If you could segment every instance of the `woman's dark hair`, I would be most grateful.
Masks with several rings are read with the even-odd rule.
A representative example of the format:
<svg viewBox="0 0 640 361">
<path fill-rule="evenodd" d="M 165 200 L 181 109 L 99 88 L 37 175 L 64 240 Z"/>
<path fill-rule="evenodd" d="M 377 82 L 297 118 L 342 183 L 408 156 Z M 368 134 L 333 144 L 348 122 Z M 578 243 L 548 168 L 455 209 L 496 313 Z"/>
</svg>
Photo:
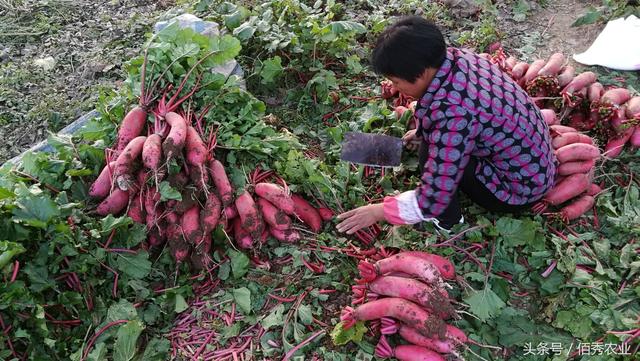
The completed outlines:
<svg viewBox="0 0 640 361">
<path fill-rule="evenodd" d="M 440 68 L 446 56 L 446 46 L 444 38 L 437 26 L 426 19 L 416 16 L 409 16 L 401 19 L 384 30 L 377 40 L 372 56 L 372 64 L 375 72 L 385 76 L 394 76 L 413 83 L 427 68 Z"/>
</svg>

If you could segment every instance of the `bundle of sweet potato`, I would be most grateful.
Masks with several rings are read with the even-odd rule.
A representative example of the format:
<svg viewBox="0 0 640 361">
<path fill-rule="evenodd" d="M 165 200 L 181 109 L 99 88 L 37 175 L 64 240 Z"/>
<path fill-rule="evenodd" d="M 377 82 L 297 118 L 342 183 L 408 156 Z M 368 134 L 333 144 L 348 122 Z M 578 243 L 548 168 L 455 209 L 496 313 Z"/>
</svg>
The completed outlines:
<svg viewBox="0 0 640 361">
<path fill-rule="evenodd" d="M 453 353 L 459 347 L 469 341 L 463 331 L 445 322 L 456 315 L 443 281 L 455 279 L 455 267 L 449 260 L 440 256 L 418 251 L 410 251 L 396 254 L 373 263 L 362 260 L 358 266 L 361 278 L 353 288 L 353 305 L 358 307 L 347 307 L 342 311 L 341 318 L 343 328 L 348 329 L 359 321 L 375 321 L 383 335 L 375 351 L 378 357 L 394 357 L 400 360 L 445 360 L 443 355 Z M 391 348 L 384 335 L 397 334 L 408 343 Z"/>
<path fill-rule="evenodd" d="M 495 55 L 486 57 L 512 76 L 536 101 L 543 113 L 548 124 L 560 124 L 570 126 L 580 131 L 593 131 L 595 136 L 605 145 L 604 156 L 614 158 L 620 154 L 627 143 L 636 148 L 640 148 L 640 96 L 633 97 L 628 89 L 617 87 L 606 89 L 597 80 L 597 74 L 588 71 L 576 75 L 573 67 L 568 64 L 562 53 L 555 53 L 546 60 L 538 59 L 529 64 L 525 62 L 519 62 L 513 57 L 505 58 L 501 51 Z"/>
<path fill-rule="evenodd" d="M 227 233 L 232 235 L 239 247 L 249 249 L 256 242 L 264 242 L 270 236 L 284 242 L 294 242 L 301 238 L 299 232 L 293 229 L 292 217 L 302 220 L 314 232 L 320 231 L 322 224 L 322 216 L 332 218 L 328 209 L 317 210 L 299 195 L 291 194 L 283 186 L 268 182 L 255 182 L 236 197 L 222 162 L 214 158 L 215 134 L 210 132 L 208 144 L 203 141 L 202 117 L 196 117 L 196 123 L 192 124 L 193 114 L 181 112 L 167 112 L 161 115 L 157 111 L 154 130 L 147 121 L 147 112 L 137 106 L 124 119 L 119 129 L 115 146 L 107 151 L 108 157 L 106 165 L 89 190 L 89 195 L 100 202 L 96 209 L 98 215 L 116 215 L 125 213 L 136 222 L 146 225 L 148 234 L 146 246 L 159 247 L 167 243 L 174 258 L 179 262 L 190 260 L 193 267 L 199 269 L 207 267 L 211 260 L 212 232 L 221 224 Z M 180 197 L 164 200 L 159 189 L 163 181 L 180 193 Z M 168 166 L 172 161 L 179 166 Z"/>
<path fill-rule="evenodd" d="M 590 210 L 594 205 L 595 201 L 594 196 L 598 194 L 601 190 L 599 186 L 592 183 L 596 161 L 600 156 L 600 150 L 595 146 L 592 138 L 570 127 L 559 125 L 551 125 L 552 145 L 557 159 L 559 163 L 554 186 L 533 209 L 537 214 L 546 211 L 551 207 L 555 208 L 556 212 L 547 212 L 551 216 L 558 216 L 562 221 L 567 222 L 578 218 Z"/>
</svg>

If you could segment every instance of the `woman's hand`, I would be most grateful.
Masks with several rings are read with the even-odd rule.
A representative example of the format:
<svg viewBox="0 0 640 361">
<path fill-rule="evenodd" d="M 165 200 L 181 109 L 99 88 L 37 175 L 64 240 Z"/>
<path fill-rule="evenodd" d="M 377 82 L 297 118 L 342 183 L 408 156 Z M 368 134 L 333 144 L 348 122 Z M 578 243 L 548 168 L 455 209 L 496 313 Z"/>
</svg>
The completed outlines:
<svg viewBox="0 0 640 361">
<path fill-rule="evenodd" d="M 420 140 L 417 135 L 417 129 L 414 129 L 409 131 L 402 137 L 403 142 L 407 149 L 413 151 L 419 148 Z"/>
<path fill-rule="evenodd" d="M 337 230 L 340 232 L 345 232 L 348 234 L 352 234 L 359 230 L 370 226 L 384 219 L 383 203 L 378 203 L 364 206 L 348 211 L 337 216 L 337 219 L 343 221 L 337 225 Z"/>
</svg>

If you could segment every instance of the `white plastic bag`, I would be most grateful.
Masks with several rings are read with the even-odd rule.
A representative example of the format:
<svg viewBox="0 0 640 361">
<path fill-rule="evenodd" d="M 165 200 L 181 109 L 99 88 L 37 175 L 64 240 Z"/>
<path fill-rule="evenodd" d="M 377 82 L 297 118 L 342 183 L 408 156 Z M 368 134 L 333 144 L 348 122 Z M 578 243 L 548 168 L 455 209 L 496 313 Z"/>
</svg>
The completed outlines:
<svg viewBox="0 0 640 361">
<path fill-rule="evenodd" d="M 603 30 L 588 50 L 580 54 L 573 55 L 573 59 L 578 62 L 587 65 L 598 65 L 618 70 L 640 70 L 640 19 L 632 15 L 625 19 L 621 18 L 610 21 Z"/>
</svg>

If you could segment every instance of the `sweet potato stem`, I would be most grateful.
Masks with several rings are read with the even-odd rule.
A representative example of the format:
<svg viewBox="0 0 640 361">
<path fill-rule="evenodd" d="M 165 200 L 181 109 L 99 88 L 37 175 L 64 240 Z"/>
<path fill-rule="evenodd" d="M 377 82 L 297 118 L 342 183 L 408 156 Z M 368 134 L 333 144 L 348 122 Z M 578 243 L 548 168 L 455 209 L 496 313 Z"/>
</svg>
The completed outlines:
<svg viewBox="0 0 640 361">
<path fill-rule="evenodd" d="M 116 320 L 118 321 L 113 321 L 109 323 L 102 328 L 98 331 L 96 333 L 89 341 L 86 348 L 84 349 L 81 361 L 84 361 L 86 358 L 93 345 L 99 336 L 110 328 L 114 326 L 122 324 L 128 322 L 128 320 Z"/>
</svg>

